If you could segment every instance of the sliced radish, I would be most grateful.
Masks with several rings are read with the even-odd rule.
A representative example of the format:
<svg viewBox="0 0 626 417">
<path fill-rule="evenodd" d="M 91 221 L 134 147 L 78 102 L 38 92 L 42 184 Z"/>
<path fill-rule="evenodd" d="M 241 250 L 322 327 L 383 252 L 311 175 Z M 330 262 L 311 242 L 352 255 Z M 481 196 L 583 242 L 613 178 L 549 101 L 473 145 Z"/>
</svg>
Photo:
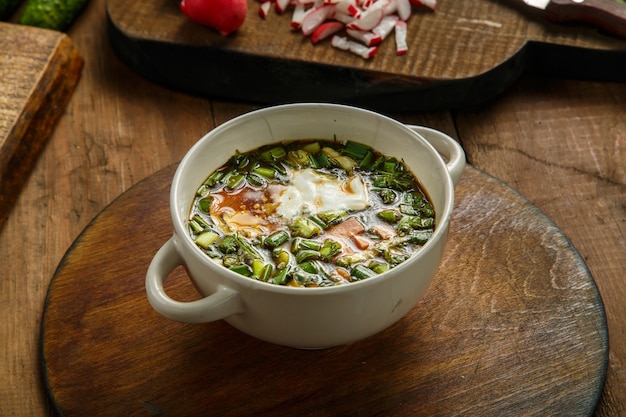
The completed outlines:
<svg viewBox="0 0 626 417">
<path fill-rule="evenodd" d="M 311 42 L 315 44 L 331 36 L 331 46 L 341 50 L 345 50 L 367 59 L 372 57 L 378 50 L 377 46 L 394 30 L 397 55 L 402 55 L 408 52 L 407 35 L 407 21 L 411 17 L 413 5 L 426 7 L 435 10 L 438 0 L 258 0 L 260 4 L 259 13 L 261 17 L 266 18 L 273 4 L 278 14 L 283 13 L 292 7 L 291 26 L 295 29 L 299 29 L 305 37 L 311 35 Z M 349 38 L 338 34 L 343 30 Z"/>
<path fill-rule="evenodd" d="M 397 55 L 404 55 L 408 50 L 408 46 L 406 41 L 407 33 L 407 26 L 406 22 L 402 20 L 398 20 L 395 24 L 395 30 L 396 52 Z"/>
<path fill-rule="evenodd" d="M 356 1 L 354 0 L 338 0 L 334 5 L 336 13 L 341 13 L 349 15 L 356 18 L 360 16 L 361 12 Z"/>
<path fill-rule="evenodd" d="M 304 17 L 302 22 L 301 29 L 304 36 L 308 36 L 312 34 L 314 30 L 332 15 L 333 10 L 333 6 L 321 6 L 319 7 L 315 7 L 308 12 Z"/>
<path fill-rule="evenodd" d="M 339 12 L 335 10 L 332 16 L 332 20 L 338 21 L 344 24 L 345 25 L 352 22 L 354 19 L 354 17 L 348 14 L 346 14 Z"/>
<path fill-rule="evenodd" d="M 371 7 L 361 14 L 360 18 L 354 20 L 346 25 L 346 28 L 360 30 L 364 31 L 368 31 L 372 29 L 379 24 L 383 17 L 383 10 L 380 8 L 375 8 Z"/>
<path fill-rule="evenodd" d="M 412 4 L 419 6 L 424 6 L 431 9 L 431 10 L 435 10 L 437 5 L 437 1 L 435 0 L 410 0 Z"/>
<path fill-rule="evenodd" d="M 368 47 L 377 45 L 382 42 L 382 37 L 379 35 L 369 31 L 361 31 L 353 29 L 346 29 L 346 33 L 351 37 L 359 41 Z"/>
<path fill-rule="evenodd" d="M 349 51 L 366 59 L 371 58 L 378 50 L 377 46 L 368 47 L 362 44 L 353 41 L 349 41 Z"/>
<path fill-rule="evenodd" d="M 286 10 L 289 5 L 291 0 L 275 0 L 275 8 L 278 13 L 281 14 L 286 11 Z"/>
<path fill-rule="evenodd" d="M 379 25 L 378 25 L 372 29 L 372 33 L 380 36 L 383 41 L 394 29 L 396 21 L 400 18 L 395 15 L 384 16 Z"/>
<path fill-rule="evenodd" d="M 347 38 L 336 35 L 335 34 L 331 40 L 331 46 L 343 50 L 349 50 L 350 46 L 349 41 Z"/>
<path fill-rule="evenodd" d="M 410 0 L 394 0 L 397 5 L 397 14 L 400 19 L 404 21 L 406 21 L 410 18 L 412 10 Z"/>
<path fill-rule="evenodd" d="M 266 17 L 268 14 L 272 4 L 270 1 L 264 1 L 266 2 L 262 2 L 259 9 L 259 14 L 262 18 L 266 18 Z"/>
<path fill-rule="evenodd" d="M 313 32 L 311 36 L 311 40 L 314 44 L 328 37 L 329 36 L 334 34 L 343 29 L 344 25 L 340 22 L 336 21 L 330 21 L 323 23 L 316 28 Z"/>
<path fill-rule="evenodd" d="M 293 12 L 291 22 L 291 27 L 295 29 L 300 29 L 304 18 L 306 14 L 305 4 L 301 3 L 296 3 Z"/>
</svg>

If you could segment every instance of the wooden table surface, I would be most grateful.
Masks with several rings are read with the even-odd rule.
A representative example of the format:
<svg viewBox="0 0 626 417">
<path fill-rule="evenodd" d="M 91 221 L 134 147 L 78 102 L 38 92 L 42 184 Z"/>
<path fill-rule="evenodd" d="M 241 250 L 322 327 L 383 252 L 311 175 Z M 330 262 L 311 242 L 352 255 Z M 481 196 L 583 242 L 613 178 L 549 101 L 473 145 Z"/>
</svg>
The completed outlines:
<svg viewBox="0 0 626 417">
<path fill-rule="evenodd" d="M 209 129 L 256 106 L 251 104 L 209 100 L 164 89 L 137 76 L 118 60 L 110 48 L 105 25 L 105 0 L 93 0 L 69 33 L 85 60 L 82 78 L 0 232 L 0 416 L 53 416 L 42 382 L 39 359 L 39 332 L 46 291 L 60 260 L 79 234 L 99 212 L 132 185 L 182 158 L 190 146 Z M 437 128 L 459 139 L 467 152 L 468 162 L 507 183 L 536 205 L 567 235 L 588 266 L 603 298 L 608 322 L 610 350 L 606 384 L 595 415 L 600 416 L 626 416 L 626 196 L 626 84 L 551 79 L 525 75 L 501 97 L 483 107 L 451 112 L 393 114 L 402 121 Z"/>
</svg>

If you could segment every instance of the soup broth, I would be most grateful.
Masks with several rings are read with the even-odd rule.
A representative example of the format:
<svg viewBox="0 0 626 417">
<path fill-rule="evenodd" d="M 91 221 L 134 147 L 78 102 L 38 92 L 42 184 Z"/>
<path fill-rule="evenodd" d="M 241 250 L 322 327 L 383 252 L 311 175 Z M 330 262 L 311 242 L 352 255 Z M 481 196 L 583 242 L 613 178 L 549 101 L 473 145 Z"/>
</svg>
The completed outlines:
<svg viewBox="0 0 626 417">
<path fill-rule="evenodd" d="M 344 284 L 369 278 L 395 267 L 410 257 L 429 239 L 435 228 L 435 212 L 427 194 L 415 176 L 401 160 L 380 153 L 370 147 L 354 141 L 298 140 L 265 146 L 245 153 L 236 152 L 223 166 L 211 173 L 198 189 L 190 212 L 189 233 L 199 248 L 214 261 L 244 276 L 274 284 L 301 287 L 322 287 Z"/>
</svg>

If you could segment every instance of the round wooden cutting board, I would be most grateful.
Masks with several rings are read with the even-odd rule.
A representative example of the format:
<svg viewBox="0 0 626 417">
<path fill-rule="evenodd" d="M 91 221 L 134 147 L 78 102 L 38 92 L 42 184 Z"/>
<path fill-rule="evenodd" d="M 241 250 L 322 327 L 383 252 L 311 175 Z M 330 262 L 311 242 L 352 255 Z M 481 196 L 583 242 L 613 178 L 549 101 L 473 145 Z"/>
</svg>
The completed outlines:
<svg viewBox="0 0 626 417">
<path fill-rule="evenodd" d="M 602 301 L 588 269 L 567 238 L 539 210 L 507 186 L 468 165 L 456 190 L 456 202 L 447 251 L 438 274 L 424 297 L 409 314 L 387 330 L 355 344 L 323 350 L 300 350 L 268 344 L 241 333 L 222 321 L 199 325 L 182 324 L 163 318 L 151 308 L 145 296 L 144 279 L 151 258 L 172 233 L 168 204 L 170 183 L 175 169 L 172 165 L 134 186 L 105 209 L 83 232 L 62 260 L 49 288 L 42 324 L 41 345 L 43 377 L 55 409 L 63 416 L 441 416 L 592 415 L 604 383 L 608 357 L 608 337 Z M 166 282 L 167 293 L 182 301 L 198 298 L 183 269 L 178 267 Z"/>
</svg>

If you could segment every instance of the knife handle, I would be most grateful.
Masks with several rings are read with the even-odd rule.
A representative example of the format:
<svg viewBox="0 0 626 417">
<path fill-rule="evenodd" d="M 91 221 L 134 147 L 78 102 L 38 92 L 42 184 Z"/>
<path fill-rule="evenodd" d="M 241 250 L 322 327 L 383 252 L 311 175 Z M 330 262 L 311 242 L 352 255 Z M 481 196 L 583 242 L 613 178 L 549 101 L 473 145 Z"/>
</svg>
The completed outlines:
<svg viewBox="0 0 626 417">
<path fill-rule="evenodd" d="M 626 38 L 626 4 L 618 2 L 614 0 L 584 0 L 580 1 L 568 0 L 552 0 L 545 9 L 545 17 L 555 22 L 577 22 L 589 24 L 609 33 L 622 38 Z"/>
</svg>

